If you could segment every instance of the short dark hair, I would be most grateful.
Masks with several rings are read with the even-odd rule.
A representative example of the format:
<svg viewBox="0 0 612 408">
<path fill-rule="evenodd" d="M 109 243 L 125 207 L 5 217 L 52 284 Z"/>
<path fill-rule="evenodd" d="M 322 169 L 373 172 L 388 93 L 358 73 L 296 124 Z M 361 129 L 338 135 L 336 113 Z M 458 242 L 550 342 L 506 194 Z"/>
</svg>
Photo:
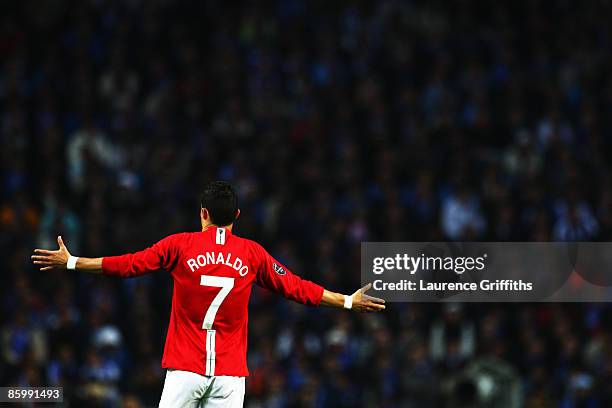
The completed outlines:
<svg viewBox="0 0 612 408">
<path fill-rule="evenodd" d="M 211 218 L 211 222 L 215 225 L 220 226 L 226 226 L 232 224 L 236 218 L 238 208 L 237 197 L 232 187 L 228 182 L 222 181 L 214 181 L 209 183 L 205 187 L 201 199 L 201 207 L 207 209 Z"/>
</svg>

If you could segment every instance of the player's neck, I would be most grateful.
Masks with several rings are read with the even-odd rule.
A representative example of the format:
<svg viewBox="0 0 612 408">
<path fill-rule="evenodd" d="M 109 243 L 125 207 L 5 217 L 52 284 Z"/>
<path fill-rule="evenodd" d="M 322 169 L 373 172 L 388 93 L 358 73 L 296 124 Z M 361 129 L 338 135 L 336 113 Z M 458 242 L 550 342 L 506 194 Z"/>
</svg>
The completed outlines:
<svg viewBox="0 0 612 408">
<path fill-rule="evenodd" d="M 202 232 L 203 232 L 212 227 L 219 227 L 216 225 L 211 223 L 207 223 L 202 225 Z M 233 224 L 232 224 L 219 228 L 224 228 L 232 232 Z"/>
</svg>

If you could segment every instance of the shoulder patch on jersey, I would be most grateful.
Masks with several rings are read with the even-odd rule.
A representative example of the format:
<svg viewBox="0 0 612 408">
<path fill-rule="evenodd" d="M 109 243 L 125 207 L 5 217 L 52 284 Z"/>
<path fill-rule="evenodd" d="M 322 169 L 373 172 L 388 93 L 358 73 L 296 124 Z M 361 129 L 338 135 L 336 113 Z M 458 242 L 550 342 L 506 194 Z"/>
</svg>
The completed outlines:
<svg viewBox="0 0 612 408">
<path fill-rule="evenodd" d="M 276 273 L 280 275 L 285 275 L 286 273 L 286 272 L 283 267 L 277 264 L 278 263 L 273 263 L 273 268 Z"/>
</svg>

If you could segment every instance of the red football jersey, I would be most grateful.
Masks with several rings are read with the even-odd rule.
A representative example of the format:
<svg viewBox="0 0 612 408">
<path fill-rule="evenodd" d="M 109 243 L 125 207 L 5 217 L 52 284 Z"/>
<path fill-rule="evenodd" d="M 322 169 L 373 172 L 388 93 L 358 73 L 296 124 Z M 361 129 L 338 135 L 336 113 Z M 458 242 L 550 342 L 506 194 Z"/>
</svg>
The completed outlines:
<svg viewBox="0 0 612 408">
<path fill-rule="evenodd" d="M 256 283 L 299 303 L 316 305 L 320 303 L 324 289 L 320 286 L 295 275 L 271 256 L 256 242 L 233 235 L 229 230 L 212 226 L 202 232 L 182 233 L 168 236 L 145 250 L 131 254 L 103 258 L 102 267 L 104 274 L 125 277 L 132 277 L 160 269 L 170 271 L 174 284 L 171 314 L 162 363 L 162 367 L 189 371 L 208 376 L 218 375 L 247 376 L 248 371 L 246 363 L 247 341 L 248 307 L 252 284 Z"/>
</svg>

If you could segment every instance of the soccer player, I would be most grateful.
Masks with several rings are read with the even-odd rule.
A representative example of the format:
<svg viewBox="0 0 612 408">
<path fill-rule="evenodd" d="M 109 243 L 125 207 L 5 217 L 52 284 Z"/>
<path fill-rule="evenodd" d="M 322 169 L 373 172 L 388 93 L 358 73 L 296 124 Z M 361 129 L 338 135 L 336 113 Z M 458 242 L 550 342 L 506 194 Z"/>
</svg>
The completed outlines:
<svg viewBox="0 0 612 408">
<path fill-rule="evenodd" d="M 312 282 L 300 278 L 275 259 L 258 243 L 232 234 L 233 224 L 240 214 L 235 193 L 230 184 L 217 180 L 206 185 L 201 201 L 200 216 L 202 231 L 170 235 L 145 250 L 131 254 L 98 258 L 75 257 L 71 254 L 58 235 L 58 251 L 35 249 L 31 259 L 43 271 L 59 269 L 77 270 L 127 278 L 162 269 L 169 271 L 174 283 L 171 313 L 161 367 L 168 369 L 159 407 L 242 407 L 245 389 L 247 340 L 248 304 L 253 283 L 276 292 L 289 299 L 307 305 L 321 305 L 363 312 L 373 312 L 385 309 L 384 300 L 366 295 L 367 285 L 349 296 L 330 291 Z"/>
</svg>

